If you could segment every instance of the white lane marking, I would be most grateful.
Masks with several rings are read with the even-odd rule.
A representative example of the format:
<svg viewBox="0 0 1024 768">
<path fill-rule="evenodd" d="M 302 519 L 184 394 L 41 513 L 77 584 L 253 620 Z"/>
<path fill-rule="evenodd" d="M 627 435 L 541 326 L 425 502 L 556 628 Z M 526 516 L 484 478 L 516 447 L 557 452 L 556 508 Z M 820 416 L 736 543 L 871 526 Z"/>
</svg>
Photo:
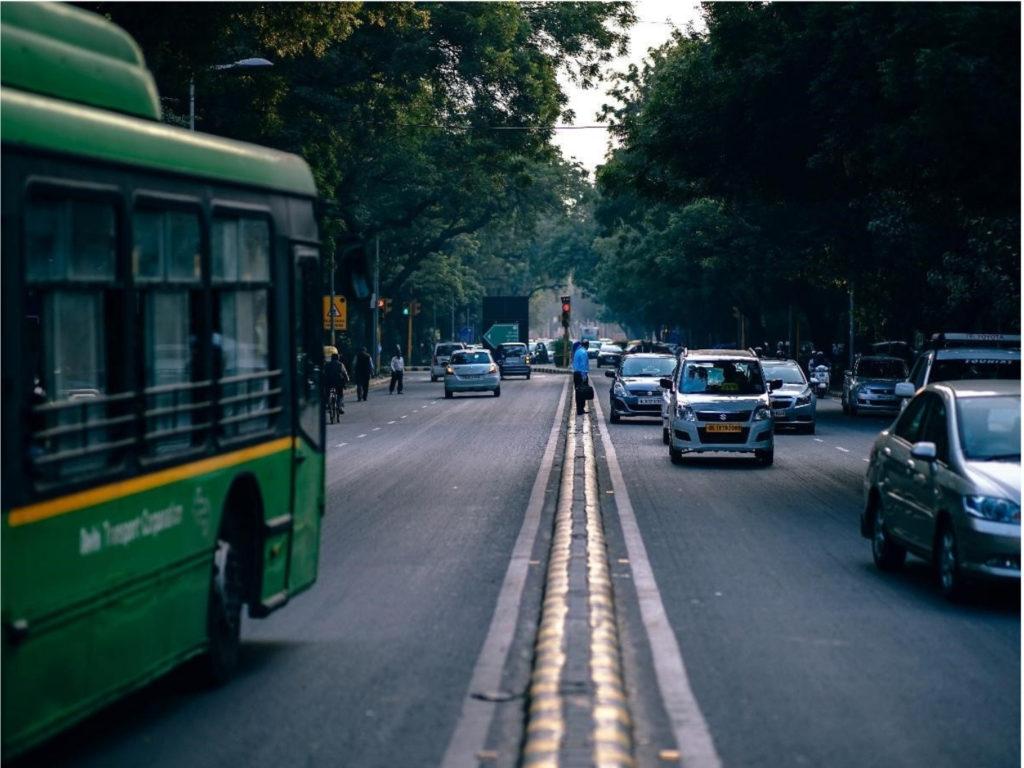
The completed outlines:
<svg viewBox="0 0 1024 768">
<path fill-rule="evenodd" d="M 398 422 L 396 420 L 392 420 L 387 422 L 388 425 L 392 425 Z"/>
<path fill-rule="evenodd" d="M 850 453 L 849 449 L 844 448 L 840 446 L 835 446 L 837 450 L 838 450 L 845 453 Z"/>
<path fill-rule="evenodd" d="M 338 443 L 335 447 L 339 448 L 348 445 L 348 443 L 347 442 L 343 442 L 342 443 Z"/>
<path fill-rule="evenodd" d="M 650 565 L 613 444 L 605 422 L 599 419 L 598 424 L 605 450 L 621 526 L 638 596 L 641 615 L 651 646 L 656 677 L 666 711 L 670 719 L 681 763 L 689 768 L 721 768 L 721 760 L 715 748 L 709 729 L 691 688 L 676 636 L 670 624 Z"/>
<path fill-rule="evenodd" d="M 485 748 L 487 734 L 497 710 L 493 703 L 473 698 L 474 693 L 491 692 L 499 689 L 503 670 L 512 646 L 510 640 L 514 635 L 526 578 L 530 567 L 530 556 L 537 537 L 546 489 L 550 475 L 555 471 L 554 458 L 565 410 L 567 381 L 562 388 L 559 406 L 540 465 L 542 469 L 538 474 L 532 489 L 521 528 L 514 547 L 487 635 L 474 669 L 457 724 L 448 743 L 440 768 L 477 768 L 479 761 L 478 753 Z"/>
<path fill-rule="evenodd" d="M 403 415 L 399 418 L 404 419 L 408 418 L 408 415 Z"/>
<path fill-rule="evenodd" d="M 824 440 L 819 438 L 814 438 L 814 441 L 821 443 L 824 443 Z"/>
<path fill-rule="evenodd" d="M 375 427 L 371 430 L 374 431 L 378 431 L 382 429 L 381 427 Z"/>
<path fill-rule="evenodd" d="M 357 435 L 357 438 L 364 438 L 368 435 L 365 433 Z"/>
</svg>

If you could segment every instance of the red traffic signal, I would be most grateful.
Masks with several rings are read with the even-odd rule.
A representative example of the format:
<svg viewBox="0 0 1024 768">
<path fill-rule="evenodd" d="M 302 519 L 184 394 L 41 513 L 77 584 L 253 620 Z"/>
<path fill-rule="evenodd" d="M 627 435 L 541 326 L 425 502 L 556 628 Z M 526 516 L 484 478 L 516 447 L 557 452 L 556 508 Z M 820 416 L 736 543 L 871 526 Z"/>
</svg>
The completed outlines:
<svg viewBox="0 0 1024 768">
<path fill-rule="evenodd" d="M 568 328 L 570 322 L 571 300 L 570 296 L 562 296 L 561 299 L 562 304 L 561 317 L 561 323 L 563 327 Z"/>
</svg>

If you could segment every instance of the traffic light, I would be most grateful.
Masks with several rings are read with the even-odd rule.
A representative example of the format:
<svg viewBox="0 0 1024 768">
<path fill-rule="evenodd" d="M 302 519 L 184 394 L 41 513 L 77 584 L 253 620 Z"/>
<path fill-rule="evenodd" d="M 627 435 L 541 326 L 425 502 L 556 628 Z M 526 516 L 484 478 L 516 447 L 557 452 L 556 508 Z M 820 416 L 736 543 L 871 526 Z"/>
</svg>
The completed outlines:
<svg viewBox="0 0 1024 768">
<path fill-rule="evenodd" d="M 391 310 L 392 306 L 392 300 L 389 298 L 380 298 L 377 302 L 377 307 L 382 316 L 386 316 Z"/>
<path fill-rule="evenodd" d="M 412 315 L 418 315 L 421 311 L 421 307 L 420 303 L 416 300 L 412 300 L 410 303 L 410 310 Z"/>
<path fill-rule="evenodd" d="M 561 324 L 564 328 L 568 328 L 570 324 L 571 306 L 571 298 L 568 296 L 561 296 Z"/>
<path fill-rule="evenodd" d="M 410 315 L 410 302 L 402 302 L 402 315 L 406 317 Z"/>
</svg>

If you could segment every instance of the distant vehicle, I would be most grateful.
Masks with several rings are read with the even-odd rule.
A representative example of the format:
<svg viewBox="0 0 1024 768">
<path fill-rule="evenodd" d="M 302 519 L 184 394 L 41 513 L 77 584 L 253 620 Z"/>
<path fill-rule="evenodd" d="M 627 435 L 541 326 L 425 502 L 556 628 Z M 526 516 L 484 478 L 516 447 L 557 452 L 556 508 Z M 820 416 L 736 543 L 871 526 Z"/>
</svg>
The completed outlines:
<svg viewBox="0 0 1024 768">
<path fill-rule="evenodd" d="M 674 376 L 661 379 L 661 385 L 671 391 L 668 409 L 668 441 L 670 460 L 675 464 L 682 463 L 683 453 L 700 453 L 717 451 L 753 453 L 759 463 L 767 467 L 774 462 L 774 421 L 769 395 L 769 389 L 760 360 L 752 352 L 733 350 L 698 349 L 684 351 Z M 781 386 L 781 382 L 777 380 L 771 384 Z M 623 357 L 623 366 L 629 358 Z"/>
<path fill-rule="evenodd" d="M 599 332 L 599 328 L 596 326 L 583 326 L 581 329 L 580 339 L 591 341 L 597 340 Z"/>
<path fill-rule="evenodd" d="M 762 366 L 765 376 L 769 381 L 776 380 L 781 381 L 781 387 L 773 388 L 770 394 L 770 400 L 776 429 L 787 427 L 813 435 L 816 429 L 816 411 L 817 397 L 802 368 L 796 360 L 788 359 L 762 359 Z"/>
<path fill-rule="evenodd" d="M 432 357 L 431 370 L 431 382 L 435 382 L 445 376 L 446 368 L 450 355 L 457 350 L 466 349 L 466 344 L 459 342 L 438 342 L 435 345 Z"/>
<path fill-rule="evenodd" d="M 597 360 L 602 343 L 601 341 L 595 339 L 589 340 L 589 343 L 587 352 L 588 354 L 588 359 L 592 359 Z"/>
<path fill-rule="evenodd" d="M 550 364 L 550 354 L 548 346 L 549 340 L 536 340 L 529 343 L 529 349 L 532 363 L 537 364 Z"/>
<path fill-rule="evenodd" d="M 445 366 L 444 385 L 445 399 L 452 399 L 456 392 L 493 392 L 495 397 L 500 397 L 500 370 L 487 349 L 475 349 L 473 350 L 453 350 Z"/>
<path fill-rule="evenodd" d="M 597 357 L 597 367 L 600 368 L 606 365 L 613 366 L 617 366 L 620 362 L 622 357 L 623 351 L 619 345 L 612 343 L 603 343 Z"/>
<path fill-rule="evenodd" d="M 900 569 L 908 551 L 932 563 L 944 595 L 953 600 L 963 596 L 974 579 L 998 579 L 1010 582 L 1020 582 L 1021 426 L 1020 382 L 1009 380 L 968 380 L 931 384 L 916 394 L 891 427 L 881 432 L 873 444 L 864 481 L 865 505 L 860 518 L 860 534 L 871 540 L 874 562 L 885 572 Z"/>
<path fill-rule="evenodd" d="M 929 384 L 934 382 L 984 378 L 1020 380 L 1020 335 L 993 334 L 943 333 L 933 335 L 913 366 L 907 381 L 898 383 L 895 388 L 896 396 L 904 399 L 900 406 L 905 406 L 907 401 L 914 393 Z"/>
<path fill-rule="evenodd" d="M 605 376 L 615 379 L 610 389 L 610 419 L 612 423 L 617 423 L 624 417 L 660 418 L 663 396 L 660 380 L 673 374 L 678 360 L 673 356 L 658 354 L 637 354 L 626 357 L 617 370 L 607 370 Z"/>
<path fill-rule="evenodd" d="M 499 367 L 501 379 L 510 376 L 523 376 L 530 380 L 532 370 L 529 350 L 526 344 L 519 342 L 500 343 L 497 348 L 497 363 Z"/>
<path fill-rule="evenodd" d="M 845 371 L 841 398 L 843 413 L 856 415 L 860 412 L 899 410 L 900 400 L 895 393 L 896 385 L 907 378 L 907 366 L 903 359 L 895 356 L 867 355 L 856 359 L 852 370 Z"/>
</svg>

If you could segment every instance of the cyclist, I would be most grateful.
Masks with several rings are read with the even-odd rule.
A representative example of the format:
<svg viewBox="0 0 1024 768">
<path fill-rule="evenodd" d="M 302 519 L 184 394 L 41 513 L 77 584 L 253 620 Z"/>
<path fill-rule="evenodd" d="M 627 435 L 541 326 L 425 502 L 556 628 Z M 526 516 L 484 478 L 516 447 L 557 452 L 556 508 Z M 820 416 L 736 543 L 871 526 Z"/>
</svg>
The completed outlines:
<svg viewBox="0 0 1024 768">
<path fill-rule="evenodd" d="M 337 352 L 331 354 L 331 359 L 325 364 L 325 382 L 327 393 L 326 403 L 330 405 L 330 394 L 332 389 L 336 392 L 338 403 L 338 414 L 344 413 L 343 404 L 343 387 L 348 378 L 347 372 Z"/>
</svg>

